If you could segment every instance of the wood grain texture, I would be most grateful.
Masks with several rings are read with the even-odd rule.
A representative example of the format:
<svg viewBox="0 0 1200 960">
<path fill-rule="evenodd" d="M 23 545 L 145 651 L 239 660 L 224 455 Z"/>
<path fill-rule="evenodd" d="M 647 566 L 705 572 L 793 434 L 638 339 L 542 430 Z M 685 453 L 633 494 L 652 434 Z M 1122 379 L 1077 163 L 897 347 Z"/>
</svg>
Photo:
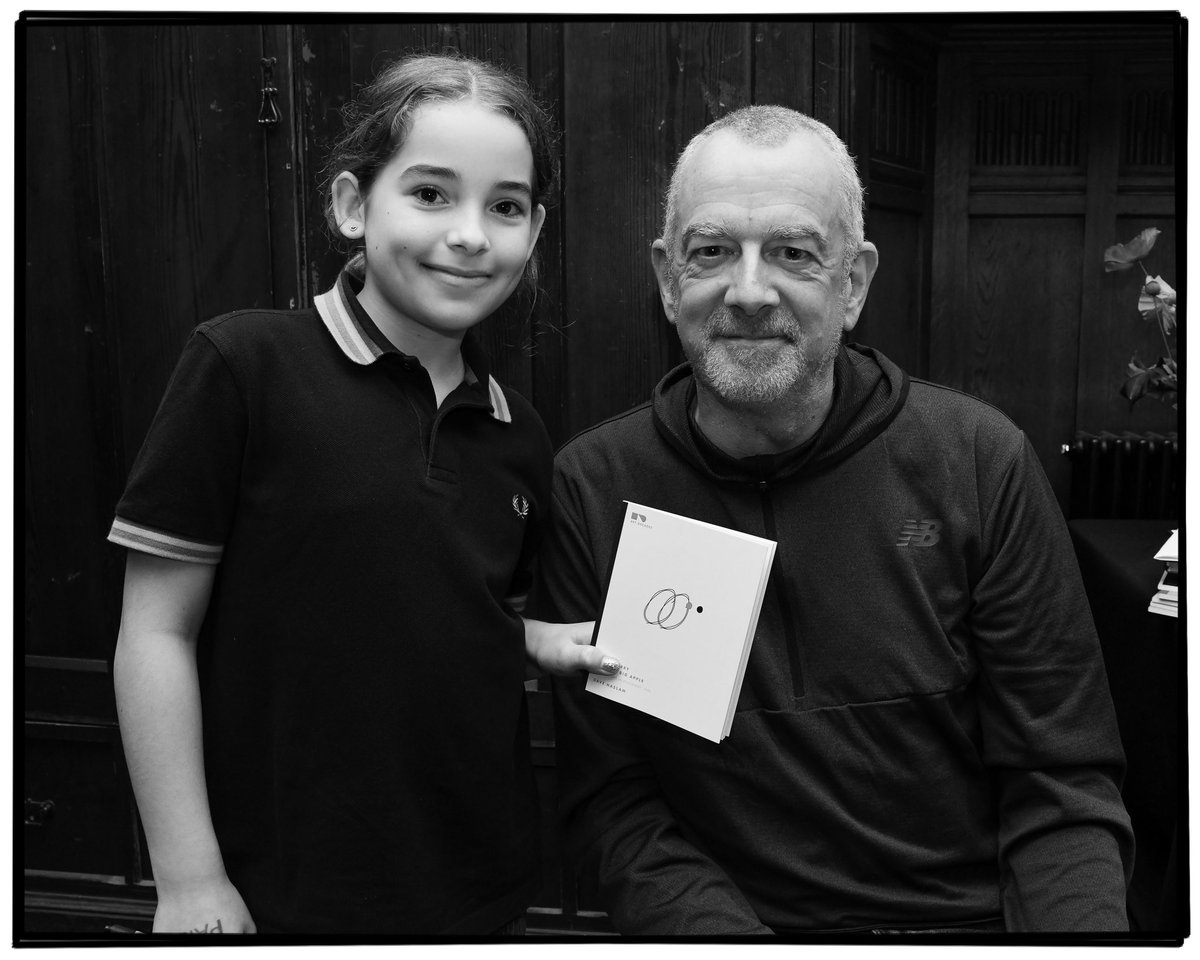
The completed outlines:
<svg viewBox="0 0 1200 960">
<path fill-rule="evenodd" d="M 1160 275 L 1178 289 L 1179 275 L 1175 261 L 1177 223 L 1174 216 L 1151 210 L 1152 200 L 1174 200 L 1173 167 L 1159 172 L 1159 178 L 1131 182 L 1125 160 L 1131 144 L 1143 142 L 1147 118 L 1116 106 L 1136 100 L 1138 91 L 1161 88 L 1171 80 L 1169 60 L 1141 60 L 1129 65 L 1116 53 L 1104 53 L 1093 56 L 1093 102 L 1111 105 L 1110 109 L 1094 111 L 1090 128 L 1087 223 L 1082 274 L 1083 293 L 1081 314 L 1076 429 L 1094 431 L 1166 432 L 1177 428 L 1177 413 L 1153 398 L 1140 400 L 1132 409 L 1118 391 L 1126 376 L 1126 365 L 1135 354 L 1146 365 L 1164 355 L 1167 349 L 1155 323 L 1143 321 L 1136 306 L 1144 276 L 1137 267 L 1127 272 L 1104 273 L 1102 253 L 1111 244 L 1128 241 L 1146 227 L 1155 226 L 1164 231 L 1144 265 L 1151 274 Z M 1168 346 L 1177 351 L 1177 338 L 1172 338 Z"/>
<path fill-rule="evenodd" d="M 103 538 L 125 475 L 120 459 L 121 431 L 113 400 L 117 391 L 109 354 L 115 334 L 111 315 L 104 310 L 104 253 L 98 194 L 102 187 L 96 164 L 95 81 L 92 37 L 85 27 L 49 26 L 26 33 L 25 107 L 32 134 L 24 138 L 26 172 L 24 258 L 24 402 L 23 406 L 25 554 L 24 577 L 24 648 L 28 653 L 108 657 L 115 639 L 121 558 L 104 544 Z"/>
<path fill-rule="evenodd" d="M 298 201 L 303 186 L 300 138 L 297 134 L 298 108 L 294 58 L 293 27 L 284 23 L 262 26 L 262 57 L 275 59 L 270 78 L 277 90 L 275 98 L 281 121 L 275 126 L 259 126 L 266 157 L 265 175 L 268 198 L 268 217 L 271 234 L 272 282 L 272 305 L 281 309 L 295 309 L 309 305 L 311 299 L 305 287 L 303 274 L 304 254 L 307 244 L 304 236 L 303 207 Z"/>
<path fill-rule="evenodd" d="M 971 307 L 968 316 L 965 390 L 997 406 L 1027 433 L 1063 503 L 1067 492 L 1069 465 L 1060 454 L 1061 444 L 1070 440 L 1074 429 L 1083 225 L 1077 218 L 975 219 L 971 224 L 967 284 Z"/>
<path fill-rule="evenodd" d="M 298 202 L 302 212 L 302 231 L 305 243 L 303 277 L 307 294 L 310 298 L 332 287 L 346 259 L 346 253 L 338 237 L 326 226 L 329 172 L 326 166 L 331 145 L 342 129 L 341 109 L 353 94 L 350 29 L 346 24 L 299 24 L 294 32 L 293 63 L 297 88 L 300 135 L 301 192 Z"/>
<path fill-rule="evenodd" d="M 936 382 L 961 389 L 965 386 L 967 375 L 963 363 L 966 346 L 966 321 L 968 301 L 965 280 L 967 268 L 968 210 L 971 117 L 970 112 L 971 74 L 969 56 L 959 52 L 945 52 L 939 57 L 938 76 L 937 125 L 933 185 L 936 198 L 933 219 L 929 361 L 929 377 Z"/>
<path fill-rule="evenodd" d="M 859 166 L 866 169 L 866 235 L 878 248 L 881 262 L 855 338 L 875 346 L 913 375 L 927 377 L 929 362 L 930 288 L 934 199 L 934 91 L 936 87 L 936 55 L 928 40 L 905 29 L 876 25 L 860 32 L 867 49 L 861 56 L 865 81 L 855 113 L 862 115 Z"/>
<path fill-rule="evenodd" d="M 814 51 L 814 26 L 811 22 L 763 21 L 752 24 L 754 51 L 753 102 L 757 104 L 780 104 L 810 115 L 813 111 Z"/>
<path fill-rule="evenodd" d="M 650 262 L 650 244 L 660 231 L 661 206 L 671 167 L 684 144 L 713 118 L 749 101 L 750 38 L 747 24 L 637 21 L 602 24 L 564 24 L 564 114 L 567 120 L 564 221 L 568 224 L 565 248 L 568 371 L 567 424 L 569 434 L 647 399 L 664 372 L 681 359 L 677 338 L 663 315 Z"/>
<path fill-rule="evenodd" d="M 534 311 L 531 330 L 533 345 L 531 398 L 542 417 L 552 442 L 556 447 L 568 438 L 566 418 L 567 358 L 564 249 L 566 232 L 563 179 L 560 174 L 559 184 L 546 218 L 539 243 L 540 271 L 538 298 Z M 565 66 L 563 62 L 563 24 L 553 22 L 536 22 L 529 25 L 529 57 L 528 78 L 553 117 L 560 136 L 558 147 L 560 170 L 563 162 L 565 119 L 563 111 L 563 87 Z"/>
<path fill-rule="evenodd" d="M 117 771 L 122 750 L 116 728 L 50 723 L 26 723 L 24 730 L 24 795 L 35 800 L 53 802 L 53 810 L 41 826 L 23 828 L 23 869 L 90 875 L 99 881 L 126 876 L 128 854 L 123 829 L 114 825 L 128 823 L 127 798 Z"/>
<path fill-rule="evenodd" d="M 107 174 L 103 213 L 109 248 L 116 254 L 106 268 L 107 305 L 120 324 L 119 355 L 126 466 L 132 462 L 189 331 L 198 323 L 231 309 L 272 305 L 268 198 L 263 177 L 265 158 L 258 127 L 261 39 L 257 26 L 131 26 L 106 28 L 98 33 L 104 164 Z"/>
<path fill-rule="evenodd" d="M 880 263 L 868 296 L 867 311 L 849 337 L 877 349 L 912 375 L 921 375 L 924 362 L 921 329 L 921 281 L 924 264 L 921 219 L 910 213 L 875 207 L 871 209 L 869 238 L 879 250 Z"/>
</svg>

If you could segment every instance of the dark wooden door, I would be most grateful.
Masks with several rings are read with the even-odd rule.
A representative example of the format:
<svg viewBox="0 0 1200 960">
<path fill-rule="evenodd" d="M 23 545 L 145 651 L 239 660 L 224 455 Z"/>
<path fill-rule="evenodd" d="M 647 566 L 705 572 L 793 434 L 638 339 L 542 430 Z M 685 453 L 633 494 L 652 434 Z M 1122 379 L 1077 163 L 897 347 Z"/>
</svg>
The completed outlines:
<svg viewBox="0 0 1200 960">
<path fill-rule="evenodd" d="M 1131 409 L 1118 392 L 1133 352 L 1149 363 L 1164 351 L 1155 327 L 1140 320 L 1136 307 L 1142 276 L 1137 272 L 1104 274 L 1103 250 L 1153 224 L 1164 231 L 1147 266 L 1170 280 L 1176 265 L 1174 105 L 1177 33 L 1168 24 L 1132 23 L 1120 26 L 1065 24 L 1060 28 L 999 24 L 965 24 L 943 47 L 940 63 L 937 184 L 930 367 L 932 379 L 985 398 L 1007 413 L 1028 435 L 1065 507 L 1072 466 L 1060 451 L 1077 431 L 1174 431 L 1175 412 L 1151 399 Z"/>
<path fill-rule="evenodd" d="M 116 727 L 110 667 L 118 623 L 124 554 L 105 542 L 115 503 L 188 332 L 197 322 L 238 306 L 286 306 L 299 300 L 298 275 L 289 235 L 292 167 L 286 56 L 275 70 L 285 121 L 270 128 L 259 124 L 263 57 L 277 52 L 280 30 L 256 25 L 136 25 L 30 22 L 20 38 L 25 69 L 24 356 L 25 576 L 23 632 L 24 778 L 23 861 L 30 921 L 43 930 L 98 923 L 77 917 L 71 906 L 74 894 L 106 892 L 110 916 L 145 914 L 137 896 L 152 892 Z"/>
</svg>

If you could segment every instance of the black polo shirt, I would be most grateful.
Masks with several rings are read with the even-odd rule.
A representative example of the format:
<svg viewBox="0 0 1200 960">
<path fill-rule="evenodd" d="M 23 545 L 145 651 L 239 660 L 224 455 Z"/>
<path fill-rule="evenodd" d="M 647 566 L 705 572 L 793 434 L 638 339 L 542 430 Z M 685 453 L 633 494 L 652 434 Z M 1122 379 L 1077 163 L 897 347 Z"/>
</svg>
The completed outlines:
<svg viewBox="0 0 1200 960">
<path fill-rule="evenodd" d="M 529 905 L 538 857 L 535 798 L 524 710 L 523 627 L 509 600 L 527 588 L 528 568 L 548 506 L 552 450 L 540 418 L 523 398 L 497 384 L 469 334 L 462 348 L 469 375 L 437 408 L 425 368 L 390 345 L 357 302 L 354 283 L 346 274 L 307 311 L 239 311 L 200 325 L 187 343 L 116 512 L 110 541 L 184 562 L 220 563 L 200 650 L 206 765 L 213 820 L 228 872 L 262 931 L 337 933 L 471 933 L 491 931 Z"/>
</svg>

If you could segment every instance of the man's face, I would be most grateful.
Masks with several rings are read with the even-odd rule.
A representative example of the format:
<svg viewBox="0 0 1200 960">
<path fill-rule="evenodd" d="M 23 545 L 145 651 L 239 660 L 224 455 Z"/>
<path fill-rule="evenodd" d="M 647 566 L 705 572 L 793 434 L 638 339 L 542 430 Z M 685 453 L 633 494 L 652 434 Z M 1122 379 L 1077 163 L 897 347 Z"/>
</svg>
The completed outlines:
<svg viewBox="0 0 1200 960">
<path fill-rule="evenodd" d="M 809 133 L 797 133 L 779 146 L 752 146 L 725 129 L 708 139 L 686 169 L 678 202 L 679 225 L 674 258 L 668 262 L 661 240 L 654 245 L 654 259 L 664 305 L 699 382 L 729 404 L 769 403 L 793 393 L 810 394 L 829 382 L 842 331 L 851 329 L 857 321 L 875 263 L 874 247 L 867 246 L 848 279 L 842 271 L 843 232 L 839 223 L 840 199 L 835 161 L 825 144 Z"/>
</svg>

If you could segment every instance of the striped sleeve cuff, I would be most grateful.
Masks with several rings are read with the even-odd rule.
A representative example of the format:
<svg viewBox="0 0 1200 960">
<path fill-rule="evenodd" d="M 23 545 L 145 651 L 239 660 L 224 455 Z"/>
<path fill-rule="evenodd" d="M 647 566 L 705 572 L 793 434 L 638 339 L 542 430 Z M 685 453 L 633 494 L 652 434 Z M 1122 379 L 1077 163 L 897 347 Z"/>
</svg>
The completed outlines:
<svg viewBox="0 0 1200 960">
<path fill-rule="evenodd" d="M 216 544 L 182 538 L 130 522 L 119 517 L 114 522 L 107 538 L 110 542 L 145 553 L 176 560 L 214 565 L 220 562 L 224 548 L 223 544 Z"/>
</svg>

